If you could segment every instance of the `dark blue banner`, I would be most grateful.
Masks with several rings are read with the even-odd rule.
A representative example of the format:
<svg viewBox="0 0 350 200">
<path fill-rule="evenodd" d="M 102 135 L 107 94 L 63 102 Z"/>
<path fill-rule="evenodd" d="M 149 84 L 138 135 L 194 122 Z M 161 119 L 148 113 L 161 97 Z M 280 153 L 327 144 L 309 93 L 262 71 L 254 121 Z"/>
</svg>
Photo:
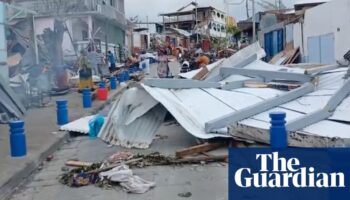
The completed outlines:
<svg viewBox="0 0 350 200">
<path fill-rule="evenodd" d="M 320 148 L 316 149 L 302 148 L 291 148 L 280 150 L 265 148 L 237 148 L 229 150 L 229 200 L 315 200 L 350 200 L 350 148 Z"/>
</svg>

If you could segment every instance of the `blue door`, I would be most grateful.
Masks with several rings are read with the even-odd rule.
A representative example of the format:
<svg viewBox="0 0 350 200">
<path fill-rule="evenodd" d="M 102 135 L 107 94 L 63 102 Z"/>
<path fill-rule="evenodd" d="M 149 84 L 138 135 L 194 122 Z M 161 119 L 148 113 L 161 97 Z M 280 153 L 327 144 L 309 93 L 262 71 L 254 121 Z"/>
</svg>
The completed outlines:
<svg viewBox="0 0 350 200">
<path fill-rule="evenodd" d="M 335 57 L 334 35 L 335 34 L 331 33 L 329 34 L 311 37 L 308 37 L 307 50 L 308 48 L 308 62 L 311 63 L 329 64 L 333 64 L 336 62 Z"/>
<path fill-rule="evenodd" d="M 266 54 L 266 61 L 268 61 L 272 59 L 275 55 L 284 50 L 284 33 L 283 29 L 279 29 L 265 34 L 264 37 L 264 43 L 265 43 L 264 47 Z"/>
</svg>

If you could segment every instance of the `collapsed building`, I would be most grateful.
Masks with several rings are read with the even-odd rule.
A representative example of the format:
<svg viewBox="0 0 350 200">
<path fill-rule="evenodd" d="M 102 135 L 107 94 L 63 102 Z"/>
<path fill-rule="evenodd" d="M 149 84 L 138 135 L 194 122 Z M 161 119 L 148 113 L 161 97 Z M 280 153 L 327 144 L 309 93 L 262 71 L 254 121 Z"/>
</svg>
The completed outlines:
<svg viewBox="0 0 350 200">
<path fill-rule="evenodd" d="M 100 138 L 110 143 L 128 147 L 147 148 L 152 142 L 155 132 L 162 123 L 168 111 L 188 133 L 198 138 L 205 139 L 220 137 L 230 137 L 265 143 L 269 143 L 269 129 L 270 123 L 269 113 L 276 111 L 284 111 L 286 115 L 289 145 L 301 147 L 318 147 L 345 146 L 349 145 L 349 99 L 349 86 L 350 82 L 347 78 L 348 68 L 340 65 L 318 65 L 302 64 L 292 67 L 268 64 L 260 60 L 265 56 L 265 51 L 256 43 L 231 56 L 210 65 L 205 69 L 201 69 L 178 75 L 182 79 L 147 79 L 141 84 L 128 90 L 115 102 L 99 135 Z"/>
</svg>

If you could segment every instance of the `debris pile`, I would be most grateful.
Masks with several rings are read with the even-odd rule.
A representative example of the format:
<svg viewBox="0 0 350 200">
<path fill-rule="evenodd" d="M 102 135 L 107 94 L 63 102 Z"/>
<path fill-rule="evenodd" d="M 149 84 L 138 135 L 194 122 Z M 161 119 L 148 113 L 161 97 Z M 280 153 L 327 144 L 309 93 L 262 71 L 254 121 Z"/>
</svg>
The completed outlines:
<svg viewBox="0 0 350 200">
<path fill-rule="evenodd" d="M 144 193 L 156 186 L 156 183 L 145 180 L 133 174 L 132 169 L 135 168 L 143 168 L 153 166 L 183 165 L 186 164 L 202 164 L 210 162 L 227 162 L 227 155 L 213 156 L 215 155 L 204 154 L 206 152 L 223 146 L 223 143 L 204 143 L 206 144 L 199 145 L 185 149 L 180 150 L 176 152 L 176 157 L 166 156 L 158 152 L 147 154 L 138 154 L 134 155 L 130 152 L 124 151 L 120 151 L 113 154 L 106 160 L 102 162 L 93 163 L 74 160 L 70 160 L 65 163 L 66 166 L 75 167 L 59 177 L 59 182 L 70 187 L 80 187 L 93 184 L 99 187 L 108 188 L 110 187 L 121 186 L 125 191 L 133 193 Z M 203 154 L 201 155 L 195 155 L 197 154 Z"/>
</svg>

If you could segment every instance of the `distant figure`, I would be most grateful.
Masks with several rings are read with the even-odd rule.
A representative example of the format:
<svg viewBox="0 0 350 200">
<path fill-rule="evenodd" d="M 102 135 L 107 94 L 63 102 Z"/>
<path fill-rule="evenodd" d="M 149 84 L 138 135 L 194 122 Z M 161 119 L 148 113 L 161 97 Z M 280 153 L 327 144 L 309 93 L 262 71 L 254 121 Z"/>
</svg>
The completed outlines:
<svg viewBox="0 0 350 200">
<path fill-rule="evenodd" d="M 169 62 L 166 54 L 166 50 L 165 49 L 161 49 L 158 51 L 158 55 L 159 63 L 157 69 L 157 73 L 159 78 L 168 78 L 169 76 L 170 71 L 168 63 Z"/>
<path fill-rule="evenodd" d="M 198 67 L 201 68 L 206 67 L 210 62 L 210 61 L 209 57 L 203 54 L 200 54 L 200 55 L 197 60 Z"/>
<path fill-rule="evenodd" d="M 90 48 L 89 47 L 87 57 L 89 61 L 91 64 L 93 72 L 93 75 L 101 76 L 100 75 L 98 67 L 98 55 L 96 51 Z"/>
<path fill-rule="evenodd" d="M 110 64 L 110 65 L 109 69 L 111 73 L 115 71 L 116 69 L 116 61 L 115 57 L 111 51 L 108 51 L 107 58 L 108 56 L 108 60 Z"/>
<path fill-rule="evenodd" d="M 103 72 L 102 68 L 104 67 L 105 63 L 104 55 L 101 51 L 101 50 L 98 49 L 97 52 L 96 56 L 98 57 L 96 57 L 97 61 L 97 65 L 98 71 L 101 76 L 103 76 Z"/>
<path fill-rule="evenodd" d="M 88 57 L 87 59 L 87 54 L 83 49 L 81 52 L 81 56 L 80 56 L 78 61 L 79 67 L 79 87 L 80 89 L 87 88 L 91 88 L 93 87 L 91 63 L 90 64 Z"/>
</svg>

